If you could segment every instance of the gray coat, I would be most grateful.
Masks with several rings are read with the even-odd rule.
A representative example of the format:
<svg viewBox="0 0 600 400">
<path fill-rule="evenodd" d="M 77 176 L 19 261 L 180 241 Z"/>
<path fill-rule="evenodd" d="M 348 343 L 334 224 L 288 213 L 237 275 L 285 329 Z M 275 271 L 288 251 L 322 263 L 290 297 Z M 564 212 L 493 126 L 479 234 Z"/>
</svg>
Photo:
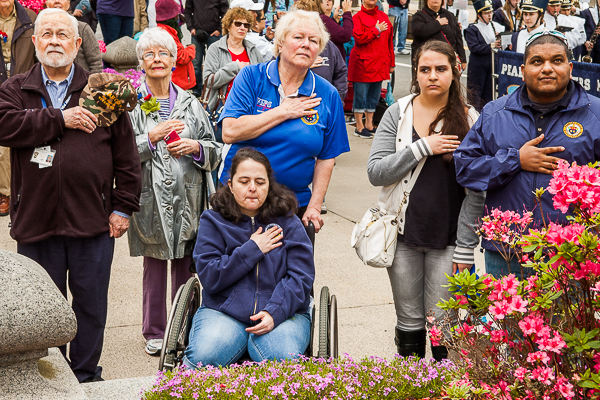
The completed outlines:
<svg viewBox="0 0 600 400">
<path fill-rule="evenodd" d="M 179 137 L 197 140 L 201 144 L 204 155 L 204 162 L 200 165 L 190 154 L 177 159 L 171 156 L 162 140 L 157 143 L 154 151 L 149 147 L 148 133 L 163 121 L 156 111 L 147 116 L 140 107 L 147 92 L 146 85 L 142 84 L 138 90 L 142 96 L 137 106 L 129 115 L 135 133 L 137 146 L 142 164 L 142 192 L 140 198 L 140 211 L 131 216 L 128 238 L 131 256 L 147 256 L 163 260 L 181 258 L 192 253 L 197 233 L 200 214 L 208 207 L 205 201 L 207 186 L 205 182 L 206 176 L 211 177 L 209 172 L 216 168 L 220 161 L 221 146 L 215 140 L 208 116 L 197 99 L 187 92 L 176 86 L 178 95 L 169 119 L 178 119 L 184 121 L 186 126 Z"/>
<path fill-rule="evenodd" d="M 209 108 L 212 112 L 218 101 L 218 89 L 222 87 L 224 96 L 228 85 L 236 76 L 240 70 L 238 62 L 233 62 L 227 46 L 227 40 L 228 34 L 212 45 L 208 48 L 203 66 L 203 82 L 205 82 L 210 75 L 215 74 L 215 79 L 208 100 Z M 258 48 L 248 40 L 244 40 L 243 44 L 247 52 L 251 64 L 258 64 L 263 62 L 263 57 Z"/>
<path fill-rule="evenodd" d="M 84 22 L 78 21 L 79 34 L 82 39 L 82 42 L 76 57 L 75 62 L 88 71 L 92 73 L 101 73 L 103 67 L 101 54 L 98 41 L 96 38 L 94 33 L 88 24 Z"/>
</svg>

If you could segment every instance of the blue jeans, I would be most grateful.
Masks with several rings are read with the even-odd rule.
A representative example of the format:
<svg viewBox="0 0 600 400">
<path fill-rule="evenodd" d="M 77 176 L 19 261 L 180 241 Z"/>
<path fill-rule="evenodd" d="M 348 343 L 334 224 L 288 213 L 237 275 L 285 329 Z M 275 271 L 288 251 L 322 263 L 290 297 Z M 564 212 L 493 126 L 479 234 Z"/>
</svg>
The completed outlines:
<svg viewBox="0 0 600 400">
<path fill-rule="evenodd" d="M 189 345 L 185 352 L 183 363 L 188 368 L 195 368 L 201 362 L 203 367 L 207 365 L 220 366 L 228 366 L 239 360 L 247 350 L 252 361 L 294 359 L 299 354 L 304 354 L 309 344 L 311 324 L 309 314 L 297 314 L 282 323 L 270 332 L 263 335 L 248 334 L 245 329 L 251 326 L 241 322 L 221 312 L 202 306 L 195 314 L 190 332 Z"/>
<path fill-rule="evenodd" d="M 381 87 L 382 81 L 376 82 L 354 82 L 353 85 L 354 90 L 353 111 L 358 113 L 369 112 L 374 112 L 381 96 Z"/>
<path fill-rule="evenodd" d="M 498 252 L 489 250 L 485 250 L 485 260 L 486 272 L 492 275 L 497 279 L 501 278 L 509 275 L 508 265 L 502 254 Z M 514 254 L 510 260 L 510 273 L 514 274 L 521 281 L 521 267 L 519 261 Z M 527 268 L 523 267 L 523 279 L 525 279 L 536 274 L 533 268 Z"/>
<path fill-rule="evenodd" d="M 101 27 L 104 43 L 107 45 L 125 36 L 133 36 L 134 18 L 108 14 L 96 14 Z"/>
<path fill-rule="evenodd" d="M 398 52 L 404 50 L 406 42 L 407 35 L 408 21 L 408 9 L 404 9 L 399 7 L 390 7 L 388 13 L 391 16 L 395 17 L 393 34 L 394 46 Z"/>
<path fill-rule="evenodd" d="M 202 69 L 203 61 L 207 48 L 212 44 L 218 41 L 222 37 L 218 36 L 209 36 L 207 42 L 203 43 L 198 42 L 193 34 L 191 37 L 191 43 L 195 45 L 196 49 L 196 54 L 194 59 L 192 62 L 194 67 L 196 78 L 197 86 L 192 90 L 196 96 L 200 96 L 202 93 L 203 82 L 202 73 Z"/>
</svg>

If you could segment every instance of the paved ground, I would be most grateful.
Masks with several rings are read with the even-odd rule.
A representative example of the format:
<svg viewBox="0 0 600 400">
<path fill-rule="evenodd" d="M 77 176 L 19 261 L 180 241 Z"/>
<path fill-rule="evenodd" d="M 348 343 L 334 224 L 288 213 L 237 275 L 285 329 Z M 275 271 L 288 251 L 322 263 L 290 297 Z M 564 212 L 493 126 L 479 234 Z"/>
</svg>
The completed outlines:
<svg viewBox="0 0 600 400">
<path fill-rule="evenodd" d="M 350 244 L 350 235 L 355 222 L 361 218 L 367 208 L 375 204 L 378 189 L 371 186 L 367 178 L 366 167 L 371 141 L 357 138 L 352 135 L 353 127 L 348 128 L 351 151 L 338 158 L 327 196 L 328 214 L 324 216 L 325 228 L 317 235 L 315 252 L 316 270 L 315 293 L 319 293 L 322 286 L 326 284 L 337 297 L 339 316 L 339 351 L 357 358 L 373 355 L 390 358 L 394 353 L 393 332 L 395 324 L 395 315 L 391 291 L 386 271 L 365 266 L 360 262 Z M 129 257 L 127 238 L 117 239 L 109 296 L 109 307 L 104 349 L 101 361 L 104 379 L 118 379 L 154 375 L 157 370 L 158 359 L 145 355 L 143 338 L 141 334 L 142 259 Z M 410 79 L 409 56 L 397 56 L 397 75 L 394 93 L 396 98 L 407 95 Z M 9 237 L 8 218 L 0 218 L 0 248 L 16 252 L 16 243 Z M 184 42 L 189 42 L 189 35 L 186 31 Z"/>
</svg>

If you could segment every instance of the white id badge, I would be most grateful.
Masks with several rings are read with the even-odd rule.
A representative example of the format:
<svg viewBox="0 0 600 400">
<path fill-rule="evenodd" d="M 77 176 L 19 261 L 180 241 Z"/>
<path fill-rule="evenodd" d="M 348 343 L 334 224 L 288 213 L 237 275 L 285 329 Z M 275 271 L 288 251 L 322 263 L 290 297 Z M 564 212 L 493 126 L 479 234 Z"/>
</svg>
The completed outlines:
<svg viewBox="0 0 600 400">
<path fill-rule="evenodd" d="M 30 161 L 39 164 L 39 168 L 44 168 L 52 166 L 52 165 L 56 151 L 52 149 L 48 146 L 41 147 L 35 148 L 32 157 Z"/>
</svg>

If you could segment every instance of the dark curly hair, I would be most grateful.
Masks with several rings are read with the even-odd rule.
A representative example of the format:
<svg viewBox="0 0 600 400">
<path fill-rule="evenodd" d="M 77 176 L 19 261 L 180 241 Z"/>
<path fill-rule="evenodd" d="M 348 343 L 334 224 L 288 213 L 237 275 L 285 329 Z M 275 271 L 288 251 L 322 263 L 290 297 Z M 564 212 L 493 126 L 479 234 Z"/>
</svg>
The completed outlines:
<svg viewBox="0 0 600 400">
<path fill-rule="evenodd" d="M 230 181 L 236 175 L 239 165 L 244 161 L 251 160 L 261 164 L 265 167 L 269 184 L 269 189 L 265 201 L 259 210 L 256 219 L 262 223 L 268 223 L 272 218 L 284 216 L 290 217 L 296 214 L 297 210 L 297 201 L 294 193 L 281 184 L 277 183 L 274 177 L 274 172 L 268 159 L 264 154 L 252 148 L 247 147 L 239 150 L 233 158 L 230 173 Z M 210 199 L 210 203 L 214 211 L 220 213 L 225 219 L 235 223 L 239 222 L 243 215 L 228 185 L 225 185 L 217 190 L 217 191 Z"/>
</svg>

